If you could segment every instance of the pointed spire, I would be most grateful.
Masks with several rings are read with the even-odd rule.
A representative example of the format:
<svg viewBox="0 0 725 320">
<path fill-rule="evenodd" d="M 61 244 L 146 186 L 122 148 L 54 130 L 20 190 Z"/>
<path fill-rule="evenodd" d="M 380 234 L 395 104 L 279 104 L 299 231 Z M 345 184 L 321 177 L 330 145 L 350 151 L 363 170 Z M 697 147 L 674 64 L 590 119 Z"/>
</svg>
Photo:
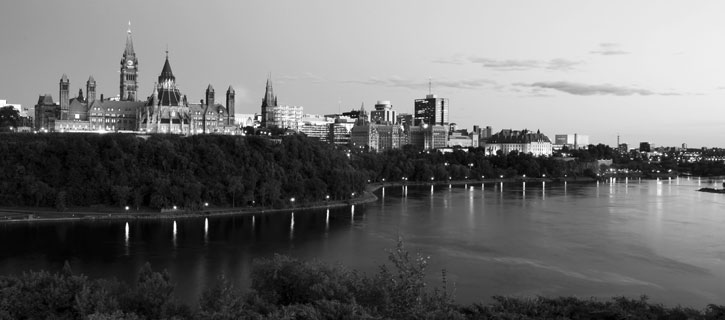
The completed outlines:
<svg viewBox="0 0 725 320">
<path fill-rule="evenodd" d="M 90 76 L 89 77 L 88 82 L 91 83 L 95 83 L 95 81 L 92 75 Z"/>
<path fill-rule="evenodd" d="M 213 93 L 214 89 L 211 84 L 209 84 L 207 90 L 208 91 L 212 91 Z"/>
<path fill-rule="evenodd" d="M 167 54 L 163 68 L 159 77 L 158 80 L 159 83 L 163 83 L 166 80 L 170 80 L 175 81 L 175 78 L 171 69 L 168 57 L 168 52 L 167 50 Z"/>
<path fill-rule="evenodd" d="M 231 85 L 228 87 L 227 93 L 233 93 L 235 92 Z"/>
<path fill-rule="evenodd" d="M 130 20 L 129 22 L 129 26 L 127 32 L 126 46 L 125 48 L 124 55 L 126 56 L 131 55 L 135 55 L 134 48 L 133 49 L 132 35 L 130 27 Z"/>
<path fill-rule="evenodd" d="M 65 73 L 62 75 L 61 82 L 68 82 L 69 80 L 66 74 Z"/>
</svg>

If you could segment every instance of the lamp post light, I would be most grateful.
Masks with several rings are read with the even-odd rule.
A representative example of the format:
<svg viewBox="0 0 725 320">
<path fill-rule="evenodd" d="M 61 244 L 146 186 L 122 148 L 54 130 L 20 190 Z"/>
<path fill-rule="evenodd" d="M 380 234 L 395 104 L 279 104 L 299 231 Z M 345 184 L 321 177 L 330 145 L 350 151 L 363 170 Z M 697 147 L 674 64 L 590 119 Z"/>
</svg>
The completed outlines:
<svg viewBox="0 0 725 320">
<path fill-rule="evenodd" d="M 125 206 L 125 210 L 128 211 L 129 210 L 129 206 Z"/>
<path fill-rule="evenodd" d="M 175 204 L 173 207 L 173 210 L 177 210 L 177 206 Z"/>
<path fill-rule="evenodd" d="M 207 203 L 206 201 L 204 204 L 205 207 L 208 207 L 209 205 L 208 201 Z"/>
</svg>

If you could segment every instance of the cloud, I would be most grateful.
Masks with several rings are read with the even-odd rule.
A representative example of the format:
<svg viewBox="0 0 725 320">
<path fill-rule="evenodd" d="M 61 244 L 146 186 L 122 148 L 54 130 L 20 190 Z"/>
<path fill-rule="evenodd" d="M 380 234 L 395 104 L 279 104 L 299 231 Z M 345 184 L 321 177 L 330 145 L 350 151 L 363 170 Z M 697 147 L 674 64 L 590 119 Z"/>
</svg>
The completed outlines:
<svg viewBox="0 0 725 320">
<path fill-rule="evenodd" d="M 590 51 L 591 54 L 608 55 L 625 55 L 631 53 L 620 49 L 620 45 L 616 43 L 600 43 L 598 50 Z"/>
<path fill-rule="evenodd" d="M 414 81 L 405 79 L 395 76 L 384 78 L 372 77 L 365 80 L 348 80 L 342 82 L 389 87 L 399 87 L 413 89 L 427 89 L 429 84 L 428 81 Z M 495 86 L 498 84 L 494 81 L 485 79 L 469 79 L 465 80 L 433 80 L 432 83 L 433 88 L 448 88 L 472 90 Z"/>
<path fill-rule="evenodd" d="M 577 61 L 559 58 L 548 60 L 522 59 L 493 59 L 482 57 L 469 57 L 465 58 L 456 56 L 451 58 L 443 58 L 432 61 L 435 63 L 459 65 L 468 64 L 477 64 L 483 67 L 499 71 L 522 71 L 536 69 L 544 69 L 562 71 L 568 71 L 583 63 L 582 61 Z"/>
<path fill-rule="evenodd" d="M 299 81 L 303 81 L 317 84 L 326 82 L 326 80 L 320 76 L 314 74 L 309 72 L 299 75 L 284 75 L 272 79 L 276 82 L 284 83 L 290 81 L 290 82 Z"/>
<path fill-rule="evenodd" d="M 648 96 L 653 95 L 663 95 L 667 96 L 674 95 L 681 95 L 680 93 L 672 92 L 659 92 L 633 87 L 617 86 L 609 84 L 595 84 L 595 85 L 561 81 L 557 82 L 537 82 L 529 84 L 520 83 L 516 83 L 513 85 L 532 88 L 537 93 L 544 89 L 554 90 L 576 95 L 586 96 L 599 95 L 629 96 L 634 95 Z"/>
</svg>

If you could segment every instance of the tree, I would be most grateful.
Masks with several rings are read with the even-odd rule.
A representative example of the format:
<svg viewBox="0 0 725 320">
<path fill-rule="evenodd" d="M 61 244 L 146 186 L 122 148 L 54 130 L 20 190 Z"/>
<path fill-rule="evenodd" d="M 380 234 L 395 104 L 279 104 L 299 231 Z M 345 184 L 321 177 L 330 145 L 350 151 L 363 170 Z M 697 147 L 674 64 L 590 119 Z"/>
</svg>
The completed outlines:
<svg viewBox="0 0 725 320">
<path fill-rule="evenodd" d="M 8 130 L 12 127 L 17 127 L 20 122 L 20 116 L 18 111 L 11 106 L 0 107 L 0 130 Z"/>
</svg>

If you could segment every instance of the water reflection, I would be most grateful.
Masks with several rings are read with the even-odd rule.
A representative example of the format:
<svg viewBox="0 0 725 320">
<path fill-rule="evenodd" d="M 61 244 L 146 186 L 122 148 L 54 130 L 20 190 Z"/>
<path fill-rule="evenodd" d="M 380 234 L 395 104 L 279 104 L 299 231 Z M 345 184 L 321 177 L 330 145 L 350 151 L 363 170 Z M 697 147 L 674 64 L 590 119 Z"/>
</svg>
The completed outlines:
<svg viewBox="0 0 725 320">
<path fill-rule="evenodd" d="M 295 215 L 293 211 L 291 214 L 290 225 L 289 230 L 290 228 L 289 235 L 289 239 L 292 240 L 294 239 L 294 231 L 295 219 Z"/>
<path fill-rule="evenodd" d="M 204 236 L 205 242 L 208 242 L 208 235 L 209 225 L 208 218 L 205 218 L 204 223 Z"/>
<path fill-rule="evenodd" d="M 633 298 L 645 293 L 658 303 L 680 303 L 698 308 L 708 303 L 721 303 L 725 296 L 721 231 L 725 218 L 721 213 L 725 197 L 695 192 L 697 181 L 693 178 L 691 182 L 681 179 L 682 188 L 669 188 L 666 195 L 655 181 L 646 180 L 640 185 L 633 185 L 630 196 L 621 196 L 621 185 L 614 185 L 615 197 L 595 198 L 599 192 L 593 184 L 571 184 L 548 183 L 548 190 L 539 197 L 538 180 L 528 184 L 525 202 L 515 183 L 509 183 L 510 193 L 492 189 L 480 192 L 457 188 L 450 192 L 438 192 L 429 206 L 428 186 L 413 186 L 406 201 L 389 201 L 404 194 L 406 189 L 387 188 L 385 208 L 380 203 L 295 212 L 263 213 L 258 221 L 255 215 L 181 219 L 177 221 L 134 220 L 134 242 L 130 242 L 130 221 L 85 221 L 55 224 L 17 224 L 0 226 L 0 274 L 14 274 L 30 269 L 60 270 L 65 260 L 70 261 L 74 270 L 92 277 L 117 277 L 123 281 L 133 282 L 139 268 L 148 260 L 155 270 L 168 269 L 177 285 L 177 297 L 187 303 L 196 303 L 200 294 L 223 272 L 239 288 L 249 288 L 248 274 L 254 258 L 269 258 L 275 253 L 342 264 L 364 272 L 374 272 L 399 234 L 407 238 L 411 251 L 432 255 L 429 283 L 439 280 L 436 270 L 446 269 L 453 278 L 469 280 L 458 282 L 456 290 L 461 304 L 494 295 L 527 295 L 533 292 L 549 296 L 573 295 L 594 296 L 626 295 Z M 215 226 L 215 241 L 204 242 L 210 224 Z M 351 228 L 347 218 L 356 216 L 364 221 Z M 177 243 L 167 241 L 170 227 Z M 521 281 L 504 281 L 500 279 L 517 279 Z"/>
<path fill-rule="evenodd" d="M 526 182 L 523 182 L 522 185 L 522 195 L 523 199 L 526 199 Z"/>
<path fill-rule="evenodd" d="M 172 235 L 172 239 L 174 246 L 175 248 L 177 244 L 177 223 L 175 219 L 173 222 Z"/>
<path fill-rule="evenodd" d="M 355 209 L 355 205 L 351 205 L 351 225 L 354 225 Z"/>
</svg>

